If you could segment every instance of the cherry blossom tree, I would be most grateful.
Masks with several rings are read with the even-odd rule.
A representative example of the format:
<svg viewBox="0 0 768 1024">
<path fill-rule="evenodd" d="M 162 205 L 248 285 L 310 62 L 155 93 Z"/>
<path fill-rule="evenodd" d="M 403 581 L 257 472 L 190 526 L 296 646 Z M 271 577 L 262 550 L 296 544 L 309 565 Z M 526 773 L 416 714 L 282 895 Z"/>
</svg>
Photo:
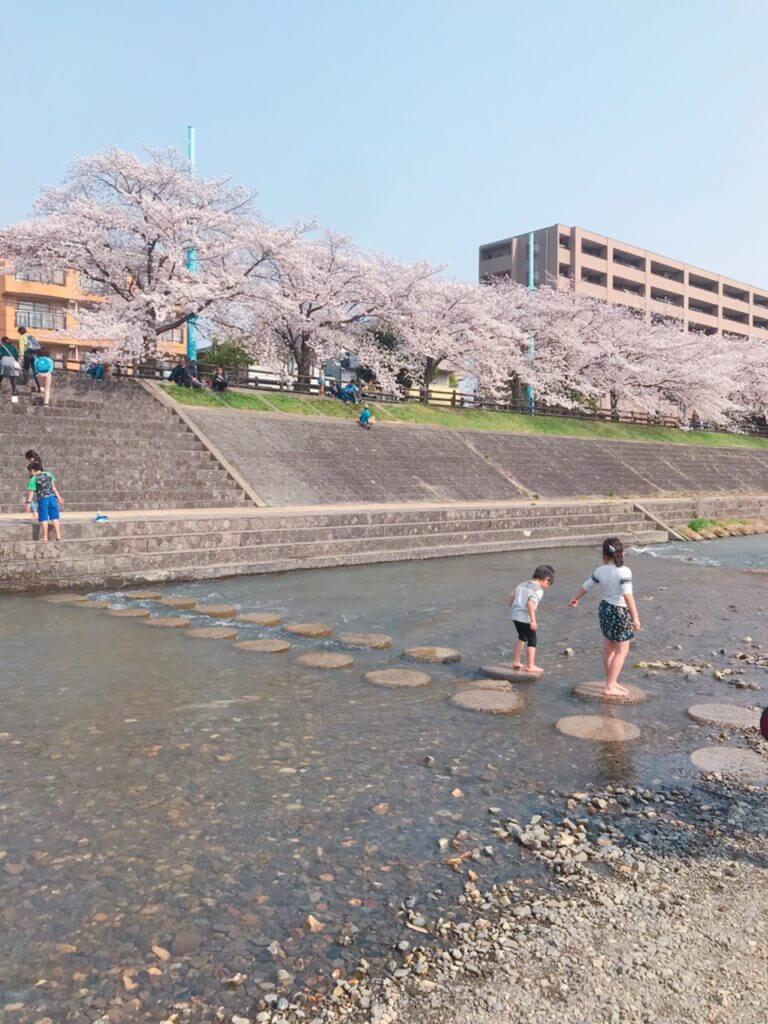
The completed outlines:
<svg viewBox="0 0 768 1024">
<path fill-rule="evenodd" d="M 164 333 L 181 326 L 193 315 L 211 316 L 218 305 L 242 295 L 251 281 L 262 273 L 271 256 L 295 237 L 297 229 L 269 227 L 254 214 L 252 194 L 225 181 L 191 178 L 186 162 L 174 151 L 150 154 L 146 161 L 117 149 L 77 160 L 63 186 L 42 190 L 33 218 L 0 231 L 0 251 L 18 265 L 26 262 L 73 269 L 81 274 L 81 290 L 97 295 L 78 310 L 81 336 L 115 340 L 123 350 L 139 357 L 151 353 Z M 193 246 L 197 253 L 197 272 L 187 269 L 187 251 Z"/>
</svg>

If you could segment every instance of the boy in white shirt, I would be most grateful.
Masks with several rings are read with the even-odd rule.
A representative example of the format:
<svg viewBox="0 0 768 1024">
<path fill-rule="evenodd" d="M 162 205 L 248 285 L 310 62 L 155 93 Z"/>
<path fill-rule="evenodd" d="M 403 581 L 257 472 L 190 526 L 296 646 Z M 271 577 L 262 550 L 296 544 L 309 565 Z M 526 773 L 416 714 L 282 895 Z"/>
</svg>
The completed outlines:
<svg viewBox="0 0 768 1024">
<path fill-rule="evenodd" d="M 509 615 L 514 622 L 518 637 L 515 647 L 512 668 L 536 675 L 542 674 L 543 670 L 535 665 L 537 644 L 538 610 L 544 591 L 553 583 L 555 576 L 553 568 L 548 565 L 540 565 L 535 569 L 531 579 L 517 586 L 509 599 L 510 610 Z M 527 644 L 526 665 L 522 665 L 522 653 Z"/>
</svg>

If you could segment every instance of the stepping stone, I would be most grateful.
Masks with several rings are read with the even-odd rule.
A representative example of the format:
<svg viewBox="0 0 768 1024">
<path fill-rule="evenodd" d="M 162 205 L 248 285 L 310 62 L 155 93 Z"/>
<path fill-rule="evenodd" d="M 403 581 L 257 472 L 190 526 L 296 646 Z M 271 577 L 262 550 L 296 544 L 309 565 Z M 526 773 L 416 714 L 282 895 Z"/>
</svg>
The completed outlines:
<svg viewBox="0 0 768 1024">
<path fill-rule="evenodd" d="M 496 690 L 475 688 L 462 691 L 451 698 L 451 703 L 463 709 L 489 714 L 518 714 L 524 709 L 524 700 L 516 693 Z"/>
<path fill-rule="evenodd" d="M 308 667 L 323 669 L 345 669 L 354 666 L 354 659 L 352 656 L 333 652 L 309 652 L 299 656 L 296 660 L 297 663 Z"/>
<path fill-rule="evenodd" d="M 414 661 L 441 664 L 446 664 L 459 662 L 461 658 L 460 652 L 450 648 L 428 646 L 426 647 L 415 647 L 409 648 L 404 651 L 404 656 L 408 659 Z"/>
<path fill-rule="evenodd" d="M 642 688 L 626 684 L 626 688 L 629 692 L 625 695 L 619 696 L 605 696 L 604 683 L 591 681 L 579 684 L 573 688 L 572 693 L 578 698 L 586 702 L 595 702 L 610 705 L 632 705 L 642 703 L 648 699 L 648 694 Z"/>
<path fill-rule="evenodd" d="M 369 682 L 377 685 L 391 687 L 421 687 L 427 685 L 430 681 L 430 676 L 426 673 L 414 670 L 401 669 L 374 670 L 365 674 L 364 679 Z"/>
<path fill-rule="evenodd" d="M 555 723 L 555 728 L 565 735 L 597 742 L 623 742 L 639 737 L 640 731 L 637 726 L 619 719 L 601 716 L 569 716 L 561 718 Z"/>
<path fill-rule="evenodd" d="M 161 600 L 160 603 L 171 608 L 182 609 L 191 609 L 196 607 L 197 603 L 196 599 L 194 597 L 182 596 L 169 596 Z"/>
<path fill-rule="evenodd" d="M 256 612 L 254 613 L 245 613 L 237 616 L 237 620 L 244 622 L 251 623 L 265 627 L 270 627 L 279 625 L 281 621 L 281 616 L 271 613 L 266 613 Z"/>
<path fill-rule="evenodd" d="M 81 595 L 66 593 L 60 593 L 46 596 L 42 598 L 45 602 L 57 604 L 61 603 L 68 604 L 79 604 L 92 603 L 87 595 Z"/>
<path fill-rule="evenodd" d="M 452 681 L 464 689 L 472 689 L 510 693 L 514 692 L 514 688 L 510 682 L 498 679 L 482 679 L 478 680 L 472 679 L 458 679 Z"/>
<path fill-rule="evenodd" d="M 164 617 L 157 616 L 145 621 L 145 624 L 159 628 L 185 628 L 189 627 L 192 621 L 189 617 L 174 617 L 172 616 Z"/>
<path fill-rule="evenodd" d="M 238 642 L 234 646 L 239 649 L 251 652 L 279 654 L 284 653 L 292 648 L 292 644 L 286 640 L 276 639 L 259 639 Z"/>
<path fill-rule="evenodd" d="M 214 626 L 207 627 L 188 629 L 185 635 L 196 638 L 223 640 L 235 640 L 238 634 L 236 629 L 229 627 Z"/>
<path fill-rule="evenodd" d="M 768 761 L 753 751 L 723 745 L 706 747 L 695 750 L 690 756 L 691 763 L 703 772 L 717 772 L 727 775 L 737 776 L 743 781 L 759 784 L 768 783 Z"/>
<path fill-rule="evenodd" d="M 237 608 L 233 605 L 203 605 L 195 604 L 195 609 L 197 613 L 213 617 L 232 618 L 237 615 Z"/>
<path fill-rule="evenodd" d="M 150 589 L 143 590 L 133 590 L 124 592 L 124 595 L 128 598 L 138 600 L 158 600 L 163 597 L 163 593 L 158 591 L 148 590 Z"/>
<path fill-rule="evenodd" d="M 534 682 L 542 678 L 543 674 L 530 673 L 517 669 L 512 668 L 511 664 L 499 663 L 501 664 L 486 665 L 482 666 L 481 670 L 484 674 L 492 679 L 501 680 L 505 680 L 511 682 Z"/>
<path fill-rule="evenodd" d="M 136 618 L 149 618 L 151 613 L 149 609 L 143 608 L 108 608 L 109 614 L 117 617 Z"/>
<path fill-rule="evenodd" d="M 698 704 L 690 707 L 686 713 L 697 723 L 751 731 L 759 729 L 761 712 L 738 706 L 723 704 Z"/>
<path fill-rule="evenodd" d="M 300 623 L 298 624 L 291 624 L 284 626 L 284 630 L 289 633 L 295 635 L 312 638 L 327 637 L 333 635 L 333 626 L 322 623 Z"/>
<path fill-rule="evenodd" d="M 371 634 L 344 633 L 339 635 L 338 640 L 344 646 L 352 648 L 383 649 L 387 649 L 391 647 L 392 643 L 391 637 L 384 634 L 379 634 L 375 633 Z"/>
</svg>

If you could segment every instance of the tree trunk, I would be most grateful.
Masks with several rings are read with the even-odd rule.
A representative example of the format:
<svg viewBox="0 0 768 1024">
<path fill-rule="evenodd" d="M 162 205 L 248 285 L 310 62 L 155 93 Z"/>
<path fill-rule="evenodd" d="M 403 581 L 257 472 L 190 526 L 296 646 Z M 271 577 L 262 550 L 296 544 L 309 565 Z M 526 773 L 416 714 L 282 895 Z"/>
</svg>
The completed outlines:
<svg viewBox="0 0 768 1024">
<path fill-rule="evenodd" d="M 311 375 L 315 356 L 313 351 L 305 339 L 301 339 L 295 345 L 293 350 L 297 369 L 297 380 L 295 384 L 294 390 L 300 392 L 311 392 Z"/>
<path fill-rule="evenodd" d="M 610 395 L 610 402 L 611 420 L 618 423 L 620 418 L 619 413 L 619 395 L 615 390 L 611 390 Z"/>
<path fill-rule="evenodd" d="M 438 369 L 443 360 L 443 357 L 427 357 L 425 362 L 424 375 L 424 383 L 421 392 L 421 401 L 427 404 L 429 395 L 429 388 L 435 378 Z"/>
</svg>

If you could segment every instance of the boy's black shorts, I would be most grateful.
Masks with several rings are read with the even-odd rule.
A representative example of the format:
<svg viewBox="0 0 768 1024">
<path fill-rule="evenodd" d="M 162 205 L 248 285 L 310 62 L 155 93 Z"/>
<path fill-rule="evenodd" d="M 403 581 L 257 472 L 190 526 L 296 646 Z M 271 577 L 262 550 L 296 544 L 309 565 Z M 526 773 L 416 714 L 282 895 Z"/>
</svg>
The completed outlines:
<svg viewBox="0 0 768 1024">
<path fill-rule="evenodd" d="M 525 643 L 527 643 L 529 647 L 534 648 L 537 646 L 537 632 L 531 628 L 529 623 L 513 620 L 516 628 L 519 639 Z"/>
</svg>

